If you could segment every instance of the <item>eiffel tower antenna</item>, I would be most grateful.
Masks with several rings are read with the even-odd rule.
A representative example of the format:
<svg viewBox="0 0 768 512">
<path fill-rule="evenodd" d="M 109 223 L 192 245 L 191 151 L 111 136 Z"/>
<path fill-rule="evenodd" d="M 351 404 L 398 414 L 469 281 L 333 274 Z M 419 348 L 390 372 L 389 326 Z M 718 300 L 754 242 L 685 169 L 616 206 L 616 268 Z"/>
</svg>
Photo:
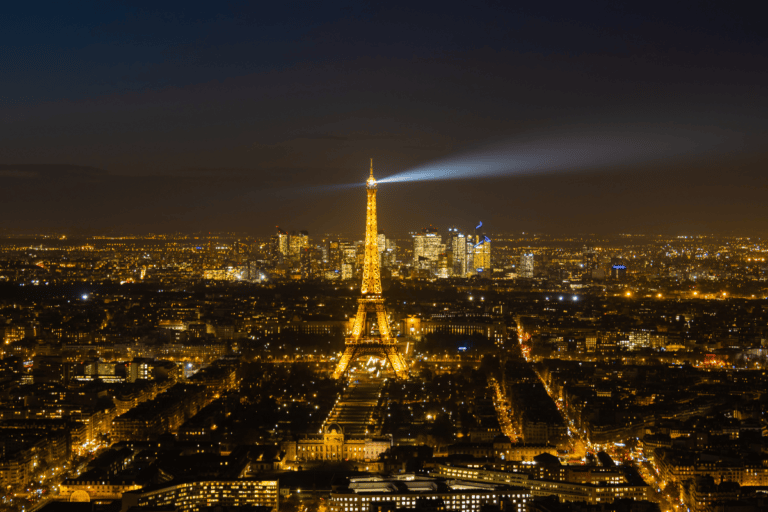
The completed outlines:
<svg viewBox="0 0 768 512">
<path fill-rule="evenodd" d="M 365 255 L 361 288 L 361 297 L 358 301 L 358 308 L 351 336 L 346 339 L 346 347 L 334 373 L 334 378 L 339 378 L 347 372 L 350 364 L 355 358 L 365 355 L 379 355 L 387 358 L 398 378 L 408 378 L 408 367 L 403 357 L 397 350 L 396 342 L 391 332 L 382 294 L 380 271 L 380 258 L 378 250 L 378 237 L 376 199 L 377 184 L 373 174 L 373 166 L 371 158 L 371 173 L 366 183 L 367 199 L 366 232 L 364 249 Z M 378 326 L 378 335 L 371 334 L 374 319 Z"/>
</svg>

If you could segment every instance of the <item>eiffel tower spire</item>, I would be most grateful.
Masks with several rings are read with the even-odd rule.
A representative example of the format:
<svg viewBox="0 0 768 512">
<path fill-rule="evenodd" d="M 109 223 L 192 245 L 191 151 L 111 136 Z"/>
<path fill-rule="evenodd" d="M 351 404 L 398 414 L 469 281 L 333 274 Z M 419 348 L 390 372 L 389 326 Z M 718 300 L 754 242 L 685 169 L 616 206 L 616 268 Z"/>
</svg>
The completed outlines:
<svg viewBox="0 0 768 512">
<path fill-rule="evenodd" d="M 351 362 L 357 357 L 364 355 L 378 355 L 386 357 L 389 361 L 398 378 L 407 378 L 407 366 L 402 356 L 397 350 L 396 343 L 392 335 L 383 299 L 380 272 L 380 258 L 378 250 L 378 237 L 376 200 L 377 184 L 373 174 L 373 166 L 371 158 L 371 173 L 366 183 L 367 195 L 365 255 L 361 288 L 361 296 L 351 336 L 346 339 L 346 347 L 334 373 L 334 378 L 338 378 L 345 374 Z M 378 335 L 371 334 L 378 329 Z"/>
<path fill-rule="evenodd" d="M 376 181 L 373 175 L 373 165 L 371 160 L 371 173 L 366 183 L 367 193 L 367 212 L 366 219 L 365 254 L 361 292 L 364 297 L 370 294 L 381 295 L 380 260 L 378 249 L 378 238 L 376 198 L 377 186 Z"/>
</svg>

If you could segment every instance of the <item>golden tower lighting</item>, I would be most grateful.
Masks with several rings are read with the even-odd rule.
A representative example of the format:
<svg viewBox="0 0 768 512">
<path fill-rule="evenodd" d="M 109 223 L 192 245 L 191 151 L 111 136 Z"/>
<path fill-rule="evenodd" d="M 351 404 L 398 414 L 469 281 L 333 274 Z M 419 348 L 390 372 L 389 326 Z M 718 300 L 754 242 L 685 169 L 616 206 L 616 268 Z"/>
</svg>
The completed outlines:
<svg viewBox="0 0 768 512">
<path fill-rule="evenodd" d="M 346 339 L 346 346 L 333 375 L 337 379 L 346 373 L 351 362 L 358 357 L 369 355 L 376 355 L 386 357 L 396 374 L 397 378 L 408 378 L 408 367 L 403 357 L 397 350 L 395 339 L 392 336 L 382 295 L 377 235 L 378 236 L 376 202 L 377 183 L 373 175 L 372 159 L 370 175 L 366 183 L 367 197 L 365 255 L 361 288 L 361 296 L 351 336 Z M 372 327 L 375 322 L 378 326 L 378 335 L 372 335 Z"/>
</svg>

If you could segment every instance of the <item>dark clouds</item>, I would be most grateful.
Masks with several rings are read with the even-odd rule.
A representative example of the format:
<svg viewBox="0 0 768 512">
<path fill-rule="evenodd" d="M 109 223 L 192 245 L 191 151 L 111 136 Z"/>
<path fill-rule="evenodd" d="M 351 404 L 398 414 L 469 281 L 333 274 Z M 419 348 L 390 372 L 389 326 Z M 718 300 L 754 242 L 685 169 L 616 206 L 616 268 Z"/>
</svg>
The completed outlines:
<svg viewBox="0 0 768 512">
<path fill-rule="evenodd" d="M 264 234 L 277 224 L 319 232 L 362 229 L 354 191 L 317 192 L 317 186 L 365 179 L 367 158 L 373 156 L 381 176 L 489 142 L 582 125 L 586 131 L 636 123 L 663 134 L 670 126 L 712 127 L 712 133 L 735 132 L 743 143 L 739 150 L 643 166 L 628 164 L 594 173 L 393 187 L 382 191 L 382 223 L 391 231 L 405 232 L 425 224 L 471 224 L 481 217 L 491 229 L 597 232 L 633 229 L 766 232 L 768 224 L 757 212 L 765 187 L 768 49 L 757 14 L 724 4 L 578 3 L 344 4 L 185 3 L 177 5 L 97 2 L 91 5 L 16 6 L 0 30 L 0 141 L 0 186 L 11 198 L 0 206 L 7 227 L 139 230 L 234 229 Z"/>
</svg>

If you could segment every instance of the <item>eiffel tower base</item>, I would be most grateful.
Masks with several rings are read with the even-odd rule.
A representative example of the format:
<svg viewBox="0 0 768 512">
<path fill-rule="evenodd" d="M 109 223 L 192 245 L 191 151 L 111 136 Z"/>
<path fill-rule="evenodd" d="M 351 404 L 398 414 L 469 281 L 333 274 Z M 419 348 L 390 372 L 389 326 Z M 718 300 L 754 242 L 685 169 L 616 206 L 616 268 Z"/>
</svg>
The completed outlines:
<svg viewBox="0 0 768 512">
<path fill-rule="evenodd" d="M 348 344 L 338 363 L 333 375 L 333 379 L 338 379 L 345 375 L 348 370 L 350 363 L 356 358 L 367 355 L 373 355 L 386 357 L 395 373 L 398 379 L 408 379 L 408 368 L 401 354 L 398 352 L 395 344 L 362 343 L 360 344 Z"/>
</svg>

